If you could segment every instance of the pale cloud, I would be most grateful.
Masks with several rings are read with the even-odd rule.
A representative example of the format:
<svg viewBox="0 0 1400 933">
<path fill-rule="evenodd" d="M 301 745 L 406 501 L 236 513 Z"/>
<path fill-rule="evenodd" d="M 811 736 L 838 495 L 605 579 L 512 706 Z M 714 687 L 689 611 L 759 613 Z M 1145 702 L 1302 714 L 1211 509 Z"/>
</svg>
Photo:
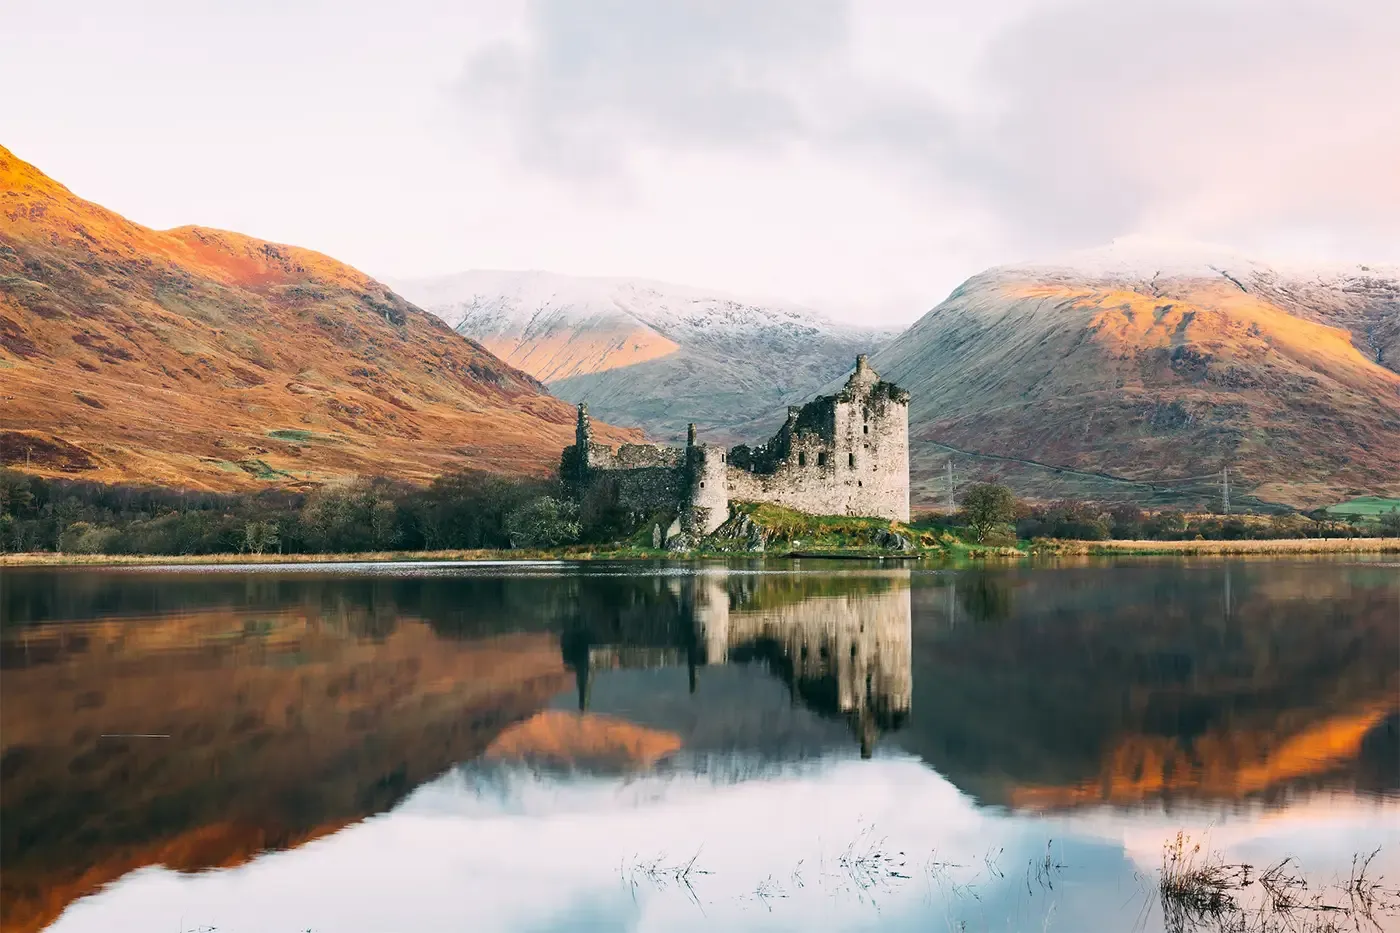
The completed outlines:
<svg viewBox="0 0 1400 933">
<path fill-rule="evenodd" d="M 629 162 L 638 146 L 761 149 L 807 133 L 809 118 L 802 110 L 798 84 L 823 70 L 824 61 L 844 43 L 848 14 L 840 0 L 769 0 L 757 4 L 743 0 L 677 0 L 663 3 L 611 0 L 582 4 L 568 0 L 540 0 L 530 4 L 525 33 L 512 40 L 487 45 L 470 56 L 460 85 L 465 108 L 473 115 L 494 111 L 507 117 L 519 160 L 567 172 L 613 171 Z"/>
<path fill-rule="evenodd" d="M 448 3 L 426 0 L 225 4 L 147 0 L 127 4 L 14 2 L 0 36 L 0 85 L 27 90 L 8 99 L 0 130 L 4 143 L 86 196 L 156 227 L 198 222 L 313 247 L 383 276 L 410 276 L 485 267 L 644 277 L 819 303 L 837 316 L 888 323 L 911 320 L 980 268 L 1145 233 L 1220 242 L 1248 250 L 1397 262 L 1400 249 L 1400 69 L 1390 48 L 1400 26 L 1400 5 L 1387 0 L 1016 0 L 979 4 L 909 0 L 627 0 Z"/>
<path fill-rule="evenodd" d="M 527 5 L 524 36 L 471 56 L 459 91 L 465 113 L 502 115 L 521 163 L 563 173 L 628 172 L 641 151 L 744 153 L 757 163 L 786 159 L 803 146 L 862 176 L 883 178 L 933 210 L 986 211 L 1003 249 L 1078 248 L 1135 232 L 1262 241 L 1307 228 L 1387 248 L 1393 246 L 1400 190 L 1400 70 L 1391 42 L 1400 24 L 1400 6 L 1384 0 L 1362 3 L 1201 0 L 1047 2 L 1013 5 L 1013 16 L 979 22 L 930 16 L 923 4 L 656 3 L 616 0 L 601 7 L 542 1 Z M 895 35 L 904 60 L 880 58 L 867 39 L 882 34 L 887 45 Z"/>
<path fill-rule="evenodd" d="M 978 181 L 1002 214 L 1040 240 L 1053 239 L 1057 230 L 1081 240 L 1098 240 L 1129 232 L 1161 232 L 1212 239 L 1263 240 L 1289 228 L 1328 227 L 1362 241 L 1369 230 L 1394 247 L 1400 195 L 1400 74 L 1392 39 L 1400 25 L 1400 7 L 1385 0 L 1372 3 L 1182 0 L 1148 4 L 1097 1 L 1038 11 L 997 40 L 982 66 L 988 82 L 1001 89 L 1004 104 L 980 147 L 993 169 Z"/>
</svg>

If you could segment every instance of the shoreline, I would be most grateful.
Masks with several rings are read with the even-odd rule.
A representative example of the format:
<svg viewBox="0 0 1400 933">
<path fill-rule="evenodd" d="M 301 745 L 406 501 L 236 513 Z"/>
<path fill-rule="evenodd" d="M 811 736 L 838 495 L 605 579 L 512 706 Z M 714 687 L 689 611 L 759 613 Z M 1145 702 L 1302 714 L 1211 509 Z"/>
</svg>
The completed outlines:
<svg viewBox="0 0 1400 933">
<path fill-rule="evenodd" d="M 1360 553 L 1400 553 L 1400 538 L 1307 538 L 1155 541 L 1149 540 L 1057 541 L 1039 552 L 1048 554 L 1105 556 L 1120 555 L 1173 555 L 1192 556 L 1260 554 L 1264 555 Z"/>
<path fill-rule="evenodd" d="M 698 552 L 675 553 L 628 550 L 478 550 L 396 551 L 332 554 L 86 555 L 46 552 L 0 553 L 0 567 L 74 566 L 101 567 L 178 565 L 183 566 L 443 562 L 458 563 L 603 560 L 640 561 L 748 558 L 923 561 L 956 559 L 1000 561 L 1059 556 L 1187 556 L 1292 555 L 1364 553 L 1400 553 L 1400 538 L 1302 538 L 1298 539 L 1185 540 L 1175 541 L 1126 540 L 1092 541 L 1059 540 L 1012 552 L 1008 548 L 982 549 L 970 544 L 956 554 L 940 551 L 874 553 L 857 551 L 731 552 Z"/>
</svg>

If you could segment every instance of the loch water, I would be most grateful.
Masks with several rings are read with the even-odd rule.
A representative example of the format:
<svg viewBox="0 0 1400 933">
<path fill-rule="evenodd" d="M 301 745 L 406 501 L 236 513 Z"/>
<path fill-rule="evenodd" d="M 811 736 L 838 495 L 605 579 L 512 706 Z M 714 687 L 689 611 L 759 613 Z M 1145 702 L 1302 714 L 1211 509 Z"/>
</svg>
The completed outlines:
<svg viewBox="0 0 1400 933">
<path fill-rule="evenodd" d="M 0 927 L 5 931 L 264 931 L 899 930 L 1400 930 L 1400 563 L 1349 556 L 1343 559 L 1145 559 L 970 568 L 811 560 L 710 563 L 515 563 L 0 569 Z M 1181 834 L 1183 859 L 1237 873 L 1213 904 L 1162 897 L 1159 881 Z"/>
</svg>

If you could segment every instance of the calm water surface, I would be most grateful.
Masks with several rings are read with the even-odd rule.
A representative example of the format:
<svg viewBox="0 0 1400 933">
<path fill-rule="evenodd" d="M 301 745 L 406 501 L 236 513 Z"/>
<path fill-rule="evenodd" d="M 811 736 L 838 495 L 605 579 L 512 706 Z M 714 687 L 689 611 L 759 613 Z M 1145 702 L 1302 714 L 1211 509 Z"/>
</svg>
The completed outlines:
<svg viewBox="0 0 1400 933">
<path fill-rule="evenodd" d="M 1166 561 L 955 571 L 807 561 L 685 565 L 548 564 L 1 570 L 0 824 L 4 931 L 57 931 L 1092 930 L 1323 929 L 1335 914 L 1261 914 L 1258 883 L 1232 894 L 1239 910 L 1205 918 L 1164 909 L 1155 890 L 1164 847 L 1182 831 L 1224 860 L 1264 866 L 1291 855 L 1312 896 L 1343 904 L 1354 855 L 1380 849 L 1368 873 L 1390 891 L 1400 887 L 1400 564 L 1354 560 Z M 1400 930 L 1400 913 L 1381 909 L 1336 928 Z"/>
</svg>

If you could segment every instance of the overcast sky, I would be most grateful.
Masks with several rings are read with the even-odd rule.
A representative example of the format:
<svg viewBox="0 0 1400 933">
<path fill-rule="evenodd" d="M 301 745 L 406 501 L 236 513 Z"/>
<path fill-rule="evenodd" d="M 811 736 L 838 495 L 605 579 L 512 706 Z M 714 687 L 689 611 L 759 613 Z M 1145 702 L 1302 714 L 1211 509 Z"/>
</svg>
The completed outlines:
<svg viewBox="0 0 1400 933">
<path fill-rule="evenodd" d="M 0 36 L 0 142 L 82 195 L 152 227 L 204 224 L 318 249 L 380 277 L 407 277 L 485 267 L 644 277 L 813 303 L 852 320 L 910 321 L 986 265 L 1042 257 L 1134 233 L 1217 242 L 1263 256 L 1400 261 L 1400 3 L 1395 0 L 852 0 L 482 0 L 478 2 L 5 0 Z"/>
</svg>

